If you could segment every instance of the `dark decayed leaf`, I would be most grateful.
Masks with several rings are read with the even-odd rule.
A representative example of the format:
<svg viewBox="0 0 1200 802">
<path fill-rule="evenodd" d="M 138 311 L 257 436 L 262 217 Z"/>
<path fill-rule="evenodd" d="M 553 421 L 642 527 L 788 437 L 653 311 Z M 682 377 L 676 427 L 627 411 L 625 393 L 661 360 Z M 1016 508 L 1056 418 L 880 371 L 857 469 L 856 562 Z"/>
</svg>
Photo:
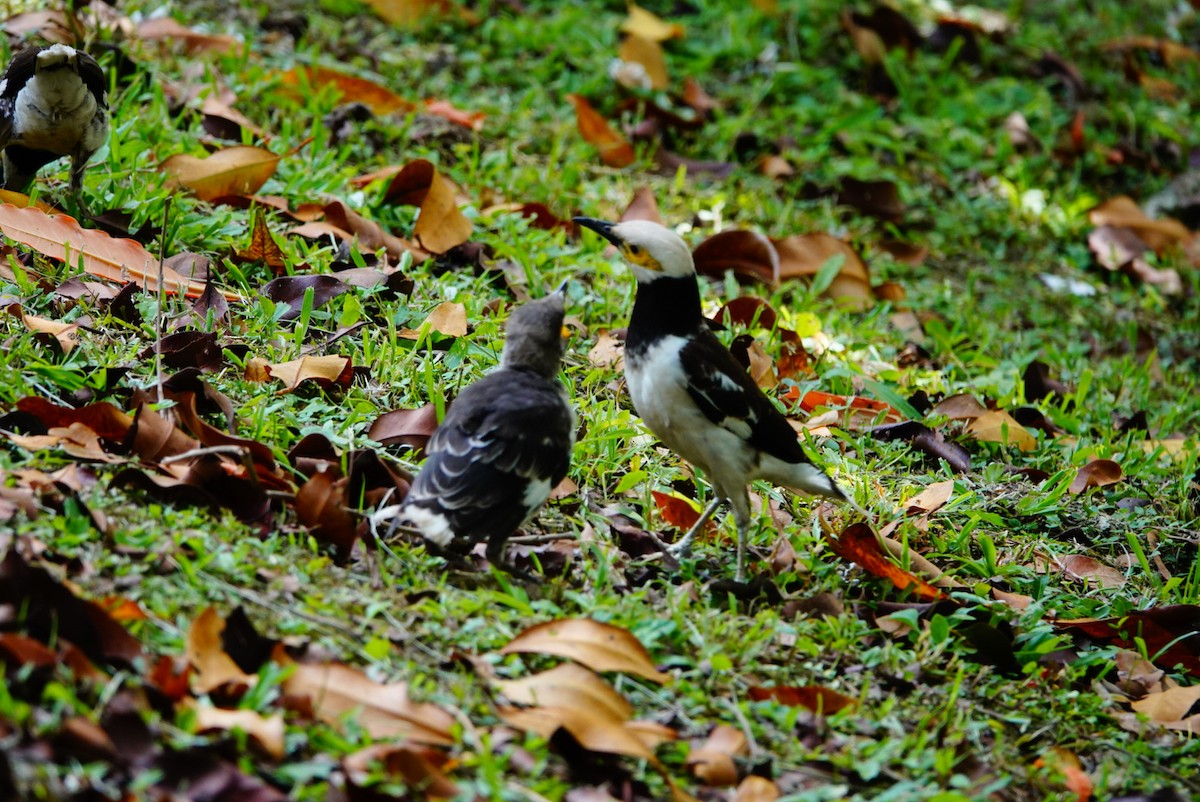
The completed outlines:
<svg viewBox="0 0 1200 802">
<path fill-rule="evenodd" d="M 849 177 L 841 178 L 836 198 L 838 204 L 853 207 L 863 214 L 894 222 L 899 221 L 903 216 L 905 208 L 899 197 L 898 189 L 894 182 L 878 180 L 861 180 Z"/>
<path fill-rule="evenodd" d="M 278 317 L 282 322 L 296 319 L 302 314 L 304 297 L 311 288 L 312 294 L 312 309 L 319 309 L 334 298 L 348 291 L 350 287 L 339 278 L 329 274 L 306 274 L 294 276 L 285 276 L 274 279 L 262 287 L 261 291 L 264 296 L 277 303 L 286 303 L 290 308 Z"/>
<path fill-rule="evenodd" d="M 1085 636 L 1091 639 L 1147 654 L 1154 664 L 1169 670 L 1175 670 L 1177 666 L 1194 678 L 1200 678 L 1200 605 L 1171 605 L 1136 611 L 1116 618 L 1061 620 L 1054 622 L 1055 628 L 1075 636 Z"/>
<path fill-rule="evenodd" d="M 755 701 L 772 700 L 791 706 L 800 706 L 827 715 L 835 713 L 856 703 L 855 699 L 819 685 L 808 685 L 806 686 L 777 686 L 767 687 L 753 686 L 748 689 L 748 697 Z"/>
<path fill-rule="evenodd" d="M 62 585 L 43 569 L 26 563 L 16 548 L 11 548 L 0 564 L 0 607 L 10 607 L 14 615 L 19 611 L 19 622 L 24 633 L 46 644 L 62 637 L 69 641 L 95 662 L 130 667 L 142 654 L 141 644 L 96 603 L 78 598 L 71 590 Z"/>
<path fill-rule="evenodd" d="M 334 475 L 327 471 L 318 471 L 299 487 L 296 494 L 295 507 L 298 520 L 319 542 L 331 544 L 336 548 L 339 560 L 347 558 L 357 537 L 358 519 L 353 516 L 348 508 L 346 494 L 349 483 L 348 477 Z"/>
<path fill-rule="evenodd" d="M 412 449 L 419 455 L 432 436 L 438 425 L 436 409 L 432 403 L 419 408 L 395 410 L 385 413 L 375 420 L 368 432 L 368 438 L 389 446 L 406 446 Z"/>
<path fill-rule="evenodd" d="M 1026 401 L 1035 402 L 1051 396 L 1066 397 L 1069 393 L 1068 387 L 1060 381 L 1051 377 L 1049 366 L 1035 359 L 1027 365 L 1023 375 Z"/>
</svg>

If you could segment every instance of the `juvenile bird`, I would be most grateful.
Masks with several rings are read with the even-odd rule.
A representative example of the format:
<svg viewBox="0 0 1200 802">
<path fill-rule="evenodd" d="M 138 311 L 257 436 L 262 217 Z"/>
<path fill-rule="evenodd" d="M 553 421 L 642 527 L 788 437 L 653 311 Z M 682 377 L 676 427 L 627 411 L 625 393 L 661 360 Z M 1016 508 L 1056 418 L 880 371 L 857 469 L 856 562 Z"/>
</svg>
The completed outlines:
<svg viewBox="0 0 1200 802">
<path fill-rule="evenodd" d="M 0 146 L 3 150 L 4 189 L 24 192 L 41 167 L 62 156 L 71 156 L 70 191 L 79 200 L 83 173 L 88 159 L 104 143 L 109 129 L 106 78 L 97 61 L 86 53 L 64 44 L 56 44 L 47 47 L 23 49 L 13 58 L 0 81 Z"/>
<path fill-rule="evenodd" d="M 486 556 L 492 564 L 518 574 L 503 558 L 506 539 L 542 506 L 554 486 L 567 474 L 577 421 L 564 387 L 555 379 L 563 352 L 564 297 L 560 291 L 515 309 L 508 322 L 500 368 L 460 392 L 429 443 L 427 459 L 402 503 L 378 510 L 372 517 L 373 524 L 385 522 L 417 532 L 438 552 L 465 555 L 480 541 L 487 541 Z"/>
<path fill-rule="evenodd" d="M 672 231 L 656 223 L 640 221 L 613 223 L 578 216 L 574 221 L 600 234 L 617 247 L 637 279 L 637 291 L 626 339 L 624 372 L 634 407 L 651 431 L 669 448 L 706 474 L 714 489 L 714 498 L 691 529 L 668 550 L 675 556 L 686 556 L 699 530 L 725 498 L 730 502 L 738 530 L 737 581 L 744 580 L 746 544 L 751 515 L 746 485 L 758 478 L 802 492 L 849 501 L 838 485 L 806 456 L 792 427 L 709 328 L 703 314 L 693 258 L 685 242 Z"/>
</svg>

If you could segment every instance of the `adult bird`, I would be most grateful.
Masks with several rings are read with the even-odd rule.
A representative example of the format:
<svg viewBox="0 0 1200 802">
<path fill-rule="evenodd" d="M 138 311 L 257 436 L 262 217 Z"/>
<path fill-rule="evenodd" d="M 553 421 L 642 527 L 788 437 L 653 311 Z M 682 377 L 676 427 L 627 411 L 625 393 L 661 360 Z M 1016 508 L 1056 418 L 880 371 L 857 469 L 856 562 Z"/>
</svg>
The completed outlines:
<svg viewBox="0 0 1200 802">
<path fill-rule="evenodd" d="M 692 254 L 683 240 L 670 229 L 652 222 L 638 220 L 615 223 L 577 216 L 575 222 L 600 234 L 617 247 L 637 279 L 637 291 L 626 338 L 624 372 L 634 407 L 651 431 L 670 449 L 701 470 L 713 486 L 714 498 L 684 537 L 668 549 L 675 556 L 687 556 L 698 532 L 723 500 L 729 500 L 738 530 L 737 581 L 744 581 L 746 544 L 751 517 L 747 485 L 757 478 L 805 493 L 850 501 L 836 483 L 805 454 L 792 427 L 710 329 L 703 314 Z"/>
<path fill-rule="evenodd" d="M 564 298 L 561 290 L 517 308 L 509 318 L 500 367 L 460 392 L 429 442 L 428 457 L 402 503 L 378 510 L 372 517 L 372 525 L 382 522 L 420 534 L 436 551 L 447 556 L 466 555 L 478 542 L 487 541 L 486 555 L 491 564 L 514 573 L 521 573 L 503 559 L 506 540 L 544 504 L 552 489 L 567 475 L 577 422 L 564 386 L 556 379 L 563 351 Z"/>
<path fill-rule="evenodd" d="M 109 128 L 106 78 L 97 60 L 85 53 L 62 43 L 40 48 L 31 47 L 20 51 L 11 61 L 0 80 L 0 146 L 3 150 L 3 188 L 24 193 L 39 169 L 55 159 L 65 156 L 71 157 L 70 192 L 79 203 L 83 173 L 89 157 L 104 144 Z"/>
</svg>

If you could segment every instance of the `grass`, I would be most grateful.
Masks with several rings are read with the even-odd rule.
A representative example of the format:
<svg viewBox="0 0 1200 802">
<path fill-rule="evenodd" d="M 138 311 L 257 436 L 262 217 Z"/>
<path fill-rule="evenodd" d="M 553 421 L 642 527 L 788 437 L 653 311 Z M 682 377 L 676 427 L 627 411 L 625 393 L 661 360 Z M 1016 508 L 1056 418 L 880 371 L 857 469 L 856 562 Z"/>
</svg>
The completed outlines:
<svg viewBox="0 0 1200 802">
<path fill-rule="evenodd" d="M 173 7 L 182 22 L 242 36 L 243 47 L 217 58 L 126 43 L 133 67 L 113 85 L 113 135 L 86 175 L 88 208 L 131 211 L 134 229 L 164 225 L 163 250 L 209 255 L 226 285 L 258 300 L 235 308 L 233 326 L 220 332 L 229 364 L 204 378 L 234 402 L 240 435 L 267 444 L 280 460 L 307 433 L 322 432 L 340 449 L 376 447 L 365 434 L 378 413 L 446 401 L 496 363 L 504 316 L 488 313 L 493 299 L 511 300 L 501 281 L 426 264 L 404 266 L 416 287 L 406 303 L 354 291 L 287 324 L 279 307 L 257 296 L 270 271 L 228 259 L 249 241 L 250 213 L 172 192 L 155 166 L 173 153 L 204 153 L 199 118 L 172 105 L 166 80 L 212 91 L 225 84 L 285 159 L 262 191 L 298 204 L 338 197 L 403 237 L 414 215 L 348 183 L 350 177 L 417 158 L 429 159 L 463 190 L 477 240 L 520 267 L 535 297 L 568 278 L 569 313 L 577 323 L 562 374 L 584 421 L 570 475 L 582 492 L 550 505 L 540 524 L 549 531 L 592 532 L 565 575 L 530 589 L 501 575 L 453 575 L 422 549 L 403 545 L 377 565 L 386 581 L 376 588 L 360 554 L 343 566 L 288 514 L 275 517 L 266 535 L 226 514 L 164 505 L 109 485 L 105 466 L 81 499 L 113 522 L 111 536 L 99 539 L 81 509 L 7 521 L 18 537 L 44 545 L 43 559 L 89 598 L 117 595 L 136 601 L 149 618 L 129 625 L 151 654 L 181 655 L 190 623 L 203 608 L 244 606 L 261 633 L 316 646 L 489 728 L 497 722 L 488 689 L 455 655 L 490 653 L 537 621 L 585 615 L 632 630 L 674 680 L 665 689 L 623 676 L 613 680 L 639 716 L 678 728 L 684 740 L 658 750 L 671 775 L 686 782 L 685 754 L 720 723 L 744 729 L 755 746 L 740 768 L 774 778 L 786 800 L 1075 799 L 1060 771 L 1038 764 L 1056 747 L 1078 757 L 1102 799 L 1173 789 L 1184 799 L 1200 789 L 1197 742 L 1147 725 L 1127 732 L 1100 678 L 1113 676 L 1114 646 L 1071 642 L 1052 619 L 1117 616 L 1148 607 L 1200 602 L 1196 549 L 1197 273 L 1178 260 L 1186 292 L 1176 298 L 1098 267 L 1087 248 L 1088 208 L 1119 193 L 1144 201 L 1184 170 L 1195 143 L 1198 62 L 1143 63 L 1148 74 L 1175 82 L 1179 99 L 1161 100 L 1131 83 L 1106 43 L 1133 34 L 1197 42 L 1200 21 L 1169 3 L 1008 6 L 1016 27 L 984 42 L 978 66 L 925 52 L 887 57 L 898 95 L 885 103 L 865 92 L 864 65 L 837 21 L 841 4 L 822 1 L 769 16 L 742 5 L 712 4 L 679 15 L 688 37 L 666 45 L 672 79 L 694 76 L 723 106 L 699 131 L 677 135 L 671 149 L 693 158 L 735 160 L 739 135 L 782 145 L 798 176 L 780 183 L 743 164 L 725 181 L 654 175 L 645 146 L 632 169 L 606 169 L 577 131 L 566 93 L 581 93 L 612 118 L 620 96 L 607 72 L 624 6 L 535 3 L 523 14 L 485 3 L 476 25 L 443 18 L 413 32 L 392 30 L 361 9 L 325 5 L 296 47 L 266 38 L 257 21 L 275 6 L 195 3 Z M 601 509 L 614 505 L 641 527 L 663 529 L 649 492 L 677 487 L 696 493 L 687 468 L 644 433 L 613 368 L 588 361 L 597 331 L 626 325 L 634 282 L 593 240 L 540 230 L 495 203 L 543 202 L 560 215 L 617 216 L 639 185 L 652 186 L 666 220 L 682 227 L 693 245 L 720 227 L 750 227 L 774 236 L 825 230 L 867 252 L 873 281 L 897 281 L 923 323 L 928 363 L 900 367 L 907 336 L 891 324 L 891 305 L 855 313 L 794 283 L 775 290 L 712 282 L 703 291 L 708 312 L 740 292 L 764 295 L 789 324 L 810 313 L 830 346 L 801 387 L 854 395 L 867 379 L 897 395 L 970 393 L 1008 409 L 1026 404 L 1023 370 L 1036 357 L 1070 388 L 1066 398 L 1034 403 L 1068 433 L 1027 451 L 966 440 L 973 470 L 957 475 L 906 445 L 840 430 L 811 446 L 880 518 L 934 481 L 954 480 L 953 501 L 922 528 L 909 519 L 893 535 L 969 584 L 955 609 L 918 610 L 890 586 L 835 558 L 812 521 L 809 504 L 762 485 L 755 491 L 795 512 L 785 532 L 800 558 L 776 583 L 796 600 L 832 593 L 841 612 L 801 615 L 770 599 L 740 600 L 707 585 L 732 576 L 731 524 L 676 574 L 639 582 Z M 10 370 L 0 380 L 0 412 L 29 394 L 64 400 L 86 387 L 103 396 L 102 368 L 128 369 L 107 391 L 117 403 L 153 381 L 154 302 L 138 301 L 144 323 L 124 323 L 103 306 L 38 291 L 35 274 L 55 286 L 75 271 L 41 262 L 0 282 L 0 296 L 44 317 L 86 323 L 80 347 L 62 357 L 7 315 L 0 320 Z M 561 799 L 595 767 L 536 736 L 495 730 L 452 749 L 464 799 Z M 322 120 L 338 103 L 330 92 L 289 100 L 272 74 L 297 62 L 354 70 L 414 99 L 441 98 L 488 115 L 481 134 L 463 136 L 420 115 L 372 119 L 338 142 Z M 296 799 L 325 799 L 339 759 L 371 741 L 352 722 L 341 730 L 288 716 L 286 760 L 262 761 L 242 744 L 221 747 Z M 244 359 L 294 360 L 322 334 L 362 320 L 368 325 L 318 352 L 349 356 L 366 374 L 346 391 L 285 393 L 243 379 Z M 0 730 L 52 735 L 70 711 L 96 717 L 112 690 L 61 680 L 30 701 L 0 694 Z M 1084 150 L 1070 159 L 1054 152 L 1076 112 L 1057 84 L 1032 73 L 1047 48 L 1077 66 L 1087 87 Z M 906 213 L 892 226 L 835 205 L 826 192 L 844 177 L 895 181 Z M 752 686 L 825 686 L 858 700 L 853 710 L 826 716 L 747 696 Z M 445 299 L 464 303 L 472 332 L 433 349 L 397 337 Z M 1071 553 L 1125 566 L 1122 587 L 1105 590 L 1036 568 L 1050 556 Z M 291 273 L 326 272 L 336 253 L 330 245 L 279 235 Z M 1076 468 L 1099 456 L 1119 462 L 1125 480 L 1077 497 L 1066 492 Z M 1148 451 L 1114 421 L 1140 411 L 1157 434 L 1187 437 L 1180 455 Z M 73 460 L 58 451 L 28 451 L 7 441 L 0 445 L 0 470 L 55 469 Z M 1018 153 L 1001 131 L 1006 118 L 1019 109 L 1043 147 Z M 891 259 L 875 244 L 896 236 L 930 249 L 918 268 Z M 634 799 L 666 798 L 660 777 L 628 758 Z M 29 786 L 31 799 L 83 767 L 45 763 Z M 161 721 L 173 745 L 215 743 L 191 732 L 185 715 Z M 989 602 L 988 583 L 1033 597 L 1025 612 Z M 1047 287 L 1042 273 L 1083 281 L 1097 293 L 1082 299 Z M 36 185 L 53 202 L 65 186 L 66 163 L 56 163 Z M 246 705 L 270 711 L 278 691 L 266 680 Z M 1019 481 L 1004 465 L 1048 472 L 1041 484 Z M 765 552 L 774 536 L 761 519 L 755 544 Z M 758 342 L 777 356 L 778 338 L 757 330 Z M 1172 575 L 1164 580 L 1149 561 L 1158 555 Z"/>
</svg>

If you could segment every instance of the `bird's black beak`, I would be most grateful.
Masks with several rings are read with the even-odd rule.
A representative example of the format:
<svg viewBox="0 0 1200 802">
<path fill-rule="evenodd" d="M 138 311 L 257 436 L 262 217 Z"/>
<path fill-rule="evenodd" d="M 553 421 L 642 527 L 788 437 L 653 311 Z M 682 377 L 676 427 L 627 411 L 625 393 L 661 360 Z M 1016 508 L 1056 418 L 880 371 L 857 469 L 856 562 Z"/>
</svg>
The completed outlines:
<svg viewBox="0 0 1200 802">
<path fill-rule="evenodd" d="M 613 232 L 614 224 L 609 222 L 593 218 L 577 216 L 573 218 L 573 222 L 596 232 L 602 236 L 614 245 L 620 247 L 625 243 Z"/>
<path fill-rule="evenodd" d="M 569 278 L 564 280 L 549 294 L 554 295 L 565 296 L 565 292 L 569 281 Z"/>
</svg>

